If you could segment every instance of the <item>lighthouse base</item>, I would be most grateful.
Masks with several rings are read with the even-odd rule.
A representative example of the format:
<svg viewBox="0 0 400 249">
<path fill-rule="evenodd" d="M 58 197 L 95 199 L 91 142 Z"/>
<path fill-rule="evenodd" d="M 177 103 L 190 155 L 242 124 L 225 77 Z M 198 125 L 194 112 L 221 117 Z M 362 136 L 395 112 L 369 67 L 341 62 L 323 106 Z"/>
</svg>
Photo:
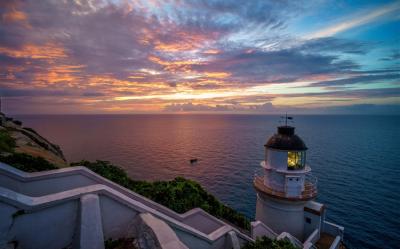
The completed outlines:
<svg viewBox="0 0 400 249">
<path fill-rule="evenodd" d="M 304 237 L 304 225 L 305 221 L 304 214 L 304 208 L 308 201 L 288 201 L 280 199 L 276 199 L 272 197 L 258 193 L 257 194 L 256 215 L 256 219 L 262 222 L 269 227 L 275 232 L 279 234 L 283 232 L 288 232 L 295 237 L 301 241 L 303 241 Z"/>
</svg>

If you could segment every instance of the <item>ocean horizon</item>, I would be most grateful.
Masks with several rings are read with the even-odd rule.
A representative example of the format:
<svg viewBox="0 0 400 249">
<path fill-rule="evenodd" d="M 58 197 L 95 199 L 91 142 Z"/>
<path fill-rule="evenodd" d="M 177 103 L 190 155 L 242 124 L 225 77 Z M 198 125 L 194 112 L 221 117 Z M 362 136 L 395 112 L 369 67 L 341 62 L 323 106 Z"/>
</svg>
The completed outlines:
<svg viewBox="0 0 400 249">
<path fill-rule="evenodd" d="M 260 163 L 264 158 L 264 145 L 269 137 L 276 133 L 276 127 L 281 125 L 279 115 L 187 114 L 117 114 L 115 115 L 15 115 L 25 126 L 33 128 L 52 142 L 60 146 L 69 162 L 84 160 L 106 160 L 125 169 L 132 178 L 144 180 L 165 180 L 180 176 L 195 180 L 223 202 L 253 219 L 255 213 L 256 193 L 252 185 L 253 176 L 260 168 Z M 296 133 L 303 139 L 307 146 L 307 163 L 312 169 L 313 174 L 318 177 L 318 200 L 327 206 L 327 220 L 345 227 L 345 243 L 351 248 L 394 248 L 400 243 L 399 222 L 395 217 L 400 217 L 400 212 L 397 206 L 400 195 L 396 188 L 400 185 L 399 153 L 400 145 L 400 116 L 370 115 L 295 115 L 292 125 L 296 127 Z M 198 159 L 197 164 L 189 164 L 192 158 Z"/>
</svg>

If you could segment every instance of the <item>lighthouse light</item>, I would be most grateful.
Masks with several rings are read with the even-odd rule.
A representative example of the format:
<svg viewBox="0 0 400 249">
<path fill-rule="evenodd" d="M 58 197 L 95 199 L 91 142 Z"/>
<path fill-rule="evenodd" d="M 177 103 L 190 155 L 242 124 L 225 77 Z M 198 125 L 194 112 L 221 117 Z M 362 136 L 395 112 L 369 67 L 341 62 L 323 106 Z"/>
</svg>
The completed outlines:
<svg viewBox="0 0 400 249">
<path fill-rule="evenodd" d="M 288 154 L 287 164 L 287 168 L 290 170 L 294 170 L 303 169 L 305 166 L 305 152 L 303 151 L 289 151 Z"/>
</svg>

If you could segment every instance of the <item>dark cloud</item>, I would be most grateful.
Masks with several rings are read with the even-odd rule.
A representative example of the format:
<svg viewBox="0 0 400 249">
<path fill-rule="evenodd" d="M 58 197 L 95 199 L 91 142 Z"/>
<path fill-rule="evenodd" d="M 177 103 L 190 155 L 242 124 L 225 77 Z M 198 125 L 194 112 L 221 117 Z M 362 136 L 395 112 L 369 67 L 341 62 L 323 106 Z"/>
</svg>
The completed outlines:
<svg viewBox="0 0 400 249">
<path fill-rule="evenodd" d="M 230 72 L 233 76 L 238 78 L 242 82 L 246 83 L 257 82 L 284 82 L 289 79 L 294 80 L 308 75 L 336 73 L 343 73 L 360 68 L 357 64 L 348 60 L 340 60 L 337 56 L 305 53 L 298 49 L 287 49 L 279 51 L 263 51 L 259 50 L 243 51 L 231 51 L 220 55 L 212 62 L 202 65 L 195 65 L 193 68 L 200 71 L 207 71 L 211 69 Z"/>
<path fill-rule="evenodd" d="M 260 24 L 267 28 L 275 29 L 284 26 L 285 22 L 292 17 L 295 16 L 307 7 L 308 1 L 264 1 L 226 0 L 222 1 L 218 0 L 205 1 L 201 0 L 183 2 L 182 7 L 183 12 L 179 12 L 179 20 L 187 25 L 192 27 L 194 26 L 214 30 L 228 30 L 239 29 L 250 24 Z"/>
<path fill-rule="evenodd" d="M 300 107 L 275 106 L 268 102 L 261 105 L 248 106 L 238 105 L 225 105 L 207 106 L 209 105 L 187 103 L 181 104 L 174 104 L 168 105 L 164 108 L 164 112 L 176 113 L 183 112 L 211 112 L 234 113 L 271 114 L 280 114 L 289 112 L 293 114 L 342 114 L 385 115 L 400 115 L 400 105 L 398 104 L 387 105 L 365 104 L 357 104 L 323 107 L 308 107 L 310 108 Z"/>
<path fill-rule="evenodd" d="M 22 97 L 43 96 L 67 96 L 72 94 L 68 91 L 64 90 L 57 90 L 37 89 L 0 89 L 0 95 L 6 97 Z"/>
<path fill-rule="evenodd" d="M 388 73 L 390 74 L 369 75 L 362 75 L 346 79 L 334 80 L 317 82 L 309 86 L 315 87 L 316 86 L 329 87 L 333 87 L 349 85 L 360 84 L 366 84 L 380 82 L 380 83 L 394 80 L 398 80 L 400 83 L 400 73 Z"/>
<path fill-rule="evenodd" d="M 400 59 L 400 53 L 399 51 L 395 51 L 387 57 L 381 58 L 382 61 L 399 61 Z"/>
<path fill-rule="evenodd" d="M 357 104 L 355 105 L 336 106 L 332 107 L 318 108 L 320 110 L 314 110 L 314 113 L 319 112 L 319 113 L 330 114 L 350 114 L 373 115 L 400 115 L 400 105 L 398 104 L 387 105 L 365 104 Z"/>
<path fill-rule="evenodd" d="M 316 96 L 322 97 L 345 98 L 358 98 L 362 99 L 375 98 L 400 97 L 400 88 L 392 87 L 388 88 L 368 89 L 349 89 L 333 91 L 319 92 L 303 94 L 285 94 L 285 96 L 290 97 L 299 97 Z"/>
<path fill-rule="evenodd" d="M 82 96 L 89 97 L 95 97 L 104 96 L 105 94 L 101 92 L 95 92 L 91 91 L 93 92 L 86 92 L 82 93 Z"/>
<path fill-rule="evenodd" d="M 322 53 L 320 52 L 329 53 L 338 53 L 361 54 L 366 54 L 373 46 L 372 44 L 368 44 L 361 42 L 335 38 L 333 37 L 328 37 L 324 38 L 312 39 L 307 41 L 298 47 L 301 51 L 315 53 Z"/>
</svg>

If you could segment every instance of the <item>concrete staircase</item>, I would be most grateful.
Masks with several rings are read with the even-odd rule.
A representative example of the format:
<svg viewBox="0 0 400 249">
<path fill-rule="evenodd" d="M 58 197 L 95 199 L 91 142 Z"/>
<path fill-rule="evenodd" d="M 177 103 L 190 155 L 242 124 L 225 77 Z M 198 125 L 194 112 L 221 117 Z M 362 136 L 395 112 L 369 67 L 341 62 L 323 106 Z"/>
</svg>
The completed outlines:
<svg viewBox="0 0 400 249">
<path fill-rule="evenodd" d="M 31 173 L 23 172 L 0 162 L 0 248 L 104 248 L 104 240 L 122 238 L 135 237 L 140 248 L 155 248 L 176 249 L 193 248 L 197 249 L 216 248 L 239 248 L 243 243 L 254 240 L 235 228 L 199 209 L 193 209 L 184 214 L 178 214 L 171 210 L 112 182 L 96 174 L 84 167 L 73 167 L 43 172 Z"/>
</svg>

